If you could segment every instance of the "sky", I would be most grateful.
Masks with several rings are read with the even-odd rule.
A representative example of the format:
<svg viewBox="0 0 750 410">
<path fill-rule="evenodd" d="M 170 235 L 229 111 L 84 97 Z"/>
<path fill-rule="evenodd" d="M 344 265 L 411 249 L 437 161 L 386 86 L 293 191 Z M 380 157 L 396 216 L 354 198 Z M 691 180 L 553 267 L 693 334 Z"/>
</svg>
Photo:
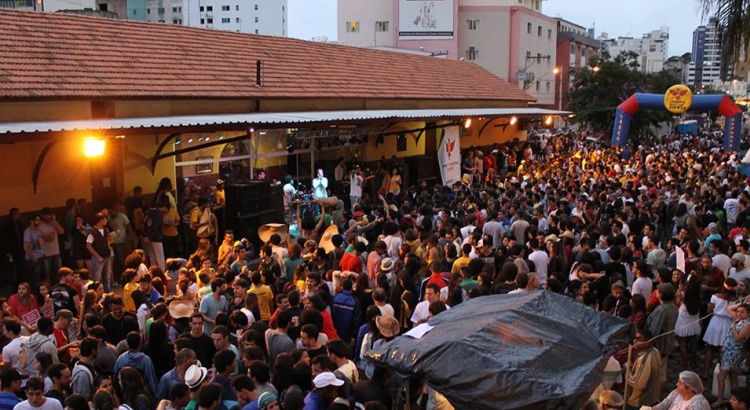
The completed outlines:
<svg viewBox="0 0 750 410">
<path fill-rule="evenodd" d="M 692 31 L 702 23 L 698 0 L 546 0 L 543 4 L 543 12 L 550 17 L 560 17 L 588 28 L 595 22 L 596 35 L 607 32 L 610 38 L 621 36 L 641 37 L 645 33 L 667 25 L 670 29 L 669 55 L 681 55 L 692 50 Z M 291 37 L 306 39 L 325 37 L 330 41 L 336 41 L 336 0 L 288 0 L 289 33 Z"/>
</svg>

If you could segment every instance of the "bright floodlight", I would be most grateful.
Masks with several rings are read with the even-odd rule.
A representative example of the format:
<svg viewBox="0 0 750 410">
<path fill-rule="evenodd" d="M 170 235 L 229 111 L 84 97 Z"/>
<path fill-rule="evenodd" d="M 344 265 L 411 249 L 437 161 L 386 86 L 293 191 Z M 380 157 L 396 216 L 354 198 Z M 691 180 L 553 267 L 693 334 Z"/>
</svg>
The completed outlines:
<svg viewBox="0 0 750 410">
<path fill-rule="evenodd" d="M 89 138 L 84 141 L 84 155 L 87 157 L 99 157 L 104 155 L 105 149 L 105 140 L 99 139 Z"/>
</svg>

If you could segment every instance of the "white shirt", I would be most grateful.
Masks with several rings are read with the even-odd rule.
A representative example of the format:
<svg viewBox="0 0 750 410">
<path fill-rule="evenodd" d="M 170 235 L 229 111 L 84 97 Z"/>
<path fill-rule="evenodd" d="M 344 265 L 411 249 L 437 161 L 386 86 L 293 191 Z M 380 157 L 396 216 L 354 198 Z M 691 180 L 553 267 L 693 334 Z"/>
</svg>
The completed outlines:
<svg viewBox="0 0 750 410">
<path fill-rule="evenodd" d="M 294 194 L 295 196 L 297 191 L 291 183 L 288 183 L 283 186 L 284 200 L 284 204 L 285 208 L 290 206 L 294 196 Z"/>
<path fill-rule="evenodd" d="M 352 172 L 350 180 L 350 197 L 362 197 L 362 191 L 363 177 L 360 175 Z"/>
<path fill-rule="evenodd" d="M 736 271 L 738 270 L 734 267 L 730 269 L 729 273 L 729 277 L 735 279 L 738 283 L 746 278 L 750 278 L 750 268 L 747 268 L 747 267 L 740 271 Z"/>
<path fill-rule="evenodd" d="M 539 282 L 543 285 L 546 281 L 548 273 L 548 267 L 550 259 L 546 252 L 540 250 L 536 250 L 529 255 L 528 259 L 534 263 L 535 267 L 535 271 L 539 278 Z"/>
<path fill-rule="evenodd" d="M 426 300 L 417 304 L 411 317 L 410 321 L 416 325 L 421 322 L 423 322 L 429 319 L 429 302 Z"/>
<path fill-rule="evenodd" d="M 316 177 L 313 181 L 313 195 L 315 199 L 322 198 L 327 198 L 328 196 L 327 190 L 328 184 L 328 179 L 325 177 Z"/>
<path fill-rule="evenodd" d="M 717 268 L 721 270 L 725 277 L 727 276 L 731 267 L 731 258 L 724 254 L 718 254 L 712 257 L 712 266 Z"/>
<path fill-rule="evenodd" d="M 392 306 L 391 305 L 386 303 L 384 306 L 378 306 L 381 312 L 381 315 L 395 317 L 395 312 Z"/>
<path fill-rule="evenodd" d="M 631 293 L 634 294 L 642 294 L 647 301 L 650 297 L 653 289 L 653 283 L 650 279 L 643 277 L 636 279 L 633 283 Z"/>
<path fill-rule="evenodd" d="M 19 369 L 20 372 L 26 369 L 19 364 L 21 351 L 22 349 L 22 344 L 27 342 L 29 338 L 25 336 L 20 336 L 10 341 L 2 350 L 2 358 L 5 363 L 9 364 L 11 368 Z M 22 385 L 25 387 L 26 379 L 22 379 Z"/>
<path fill-rule="evenodd" d="M 46 398 L 44 403 L 39 407 L 34 407 L 26 400 L 19 403 L 15 405 L 14 410 L 63 410 L 62 405 L 59 400 L 52 398 Z"/>
</svg>

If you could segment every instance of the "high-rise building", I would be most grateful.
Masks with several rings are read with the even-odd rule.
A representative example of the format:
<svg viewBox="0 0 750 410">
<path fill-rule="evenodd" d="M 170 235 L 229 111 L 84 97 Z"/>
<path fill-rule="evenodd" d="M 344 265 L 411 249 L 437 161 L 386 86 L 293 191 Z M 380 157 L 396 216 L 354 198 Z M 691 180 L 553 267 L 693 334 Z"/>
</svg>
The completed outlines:
<svg viewBox="0 0 750 410">
<path fill-rule="evenodd" d="M 338 43 L 346 45 L 400 50 L 474 62 L 501 78 L 514 84 L 535 96 L 539 105 L 552 105 L 554 101 L 556 82 L 553 71 L 556 59 L 556 40 L 557 24 L 556 20 L 542 14 L 542 0 L 369 0 L 364 8 L 361 0 L 338 0 Z"/>
<path fill-rule="evenodd" d="M 96 0 L 98 10 L 113 12 L 132 20 L 158 22 L 255 34 L 282 36 L 288 36 L 287 0 L 254 0 L 250 2 L 242 0 Z"/>
<path fill-rule="evenodd" d="M 688 83 L 692 85 L 698 89 L 708 87 L 715 81 L 721 81 L 726 75 L 726 71 L 722 68 L 721 46 L 719 40 L 719 34 L 716 28 L 716 19 L 712 17 L 707 25 L 699 26 L 693 33 L 693 46 L 692 55 L 693 59 L 688 68 Z"/>
<path fill-rule="evenodd" d="M 93 10 L 95 7 L 95 0 L 0 0 L 0 7 L 7 8 L 12 8 L 24 10 L 49 11 L 54 12 L 62 10 L 80 10 L 89 9 Z"/>
<path fill-rule="evenodd" d="M 641 40 L 641 63 L 640 67 L 643 72 L 648 73 L 656 73 L 662 71 L 668 58 L 669 36 L 669 27 L 662 27 L 658 30 L 654 30 L 648 33 L 644 34 Z"/>
<path fill-rule="evenodd" d="M 643 34 L 642 38 L 635 38 L 631 36 L 620 36 L 616 38 L 609 38 L 608 33 L 604 32 L 597 38 L 601 43 L 602 51 L 606 51 L 614 59 L 622 53 L 629 52 L 636 53 L 640 71 L 647 73 L 655 73 L 663 70 L 668 57 L 669 39 L 669 27 L 662 27 L 659 29 Z"/>
</svg>

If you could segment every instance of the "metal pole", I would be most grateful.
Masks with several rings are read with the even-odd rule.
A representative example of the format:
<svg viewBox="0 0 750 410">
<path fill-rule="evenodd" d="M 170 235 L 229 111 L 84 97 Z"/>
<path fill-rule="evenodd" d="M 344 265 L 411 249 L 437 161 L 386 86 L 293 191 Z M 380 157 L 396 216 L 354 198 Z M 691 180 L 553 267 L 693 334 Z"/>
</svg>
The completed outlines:
<svg viewBox="0 0 750 410">
<path fill-rule="evenodd" d="M 563 79 L 563 67 L 561 64 L 559 72 L 560 76 L 559 81 L 559 89 L 558 110 L 562 112 L 562 95 L 563 83 L 562 85 Z"/>
</svg>

